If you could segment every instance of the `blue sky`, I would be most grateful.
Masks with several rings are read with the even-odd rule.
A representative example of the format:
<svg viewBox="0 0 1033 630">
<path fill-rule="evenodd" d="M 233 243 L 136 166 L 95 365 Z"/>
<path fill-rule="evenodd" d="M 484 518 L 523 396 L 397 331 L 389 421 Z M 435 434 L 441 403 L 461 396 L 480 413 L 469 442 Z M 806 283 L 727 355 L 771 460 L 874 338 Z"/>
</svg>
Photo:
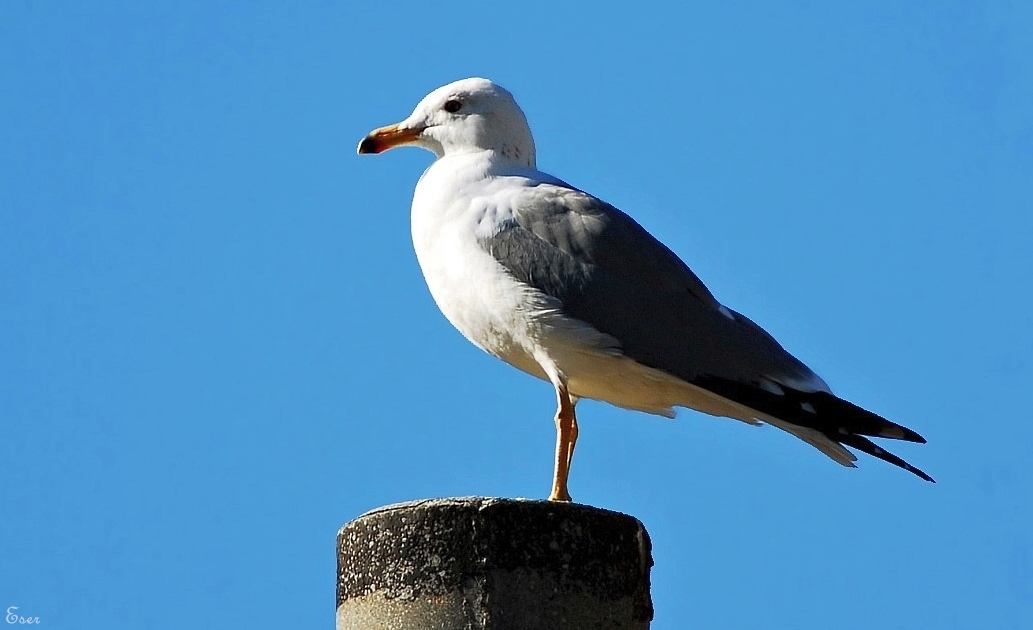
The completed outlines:
<svg viewBox="0 0 1033 630">
<path fill-rule="evenodd" d="M 325 627 L 334 619 L 334 534 L 343 523 L 376 506 L 419 498 L 471 495 L 546 497 L 554 437 L 552 389 L 476 350 L 446 323 L 427 292 L 409 242 L 408 211 L 413 185 L 432 157 L 414 148 L 358 158 L 354 147 L 367 130 L 405 118 L 425 92 L 460 77 L 487 76 L 510 88 L 524 108 L 536 136 L 540 167 L 626 210 L 686 260 L 723 302 L 758 321 L 845 397 L 925 434 L 930 443 L 893 449 L 938 479 L 934 486 L 870 457 L 848 471 L 783 433 L 683 411 L 674 422 L 585 401 L 570 492 L 582 502 L 636 515 L 654 540 L 654 628 L 1033 628 L 1033 476 L 1027 463 L 1033 436 L 1033 298 L 1033 38 L 1033 10 L 1019 2 L 710 3 L 456 4 L 386 3 L 85 3 L 6 0 L 0 10 L 0 611 L 15 606 L 52 628 Z"/>
</svg>

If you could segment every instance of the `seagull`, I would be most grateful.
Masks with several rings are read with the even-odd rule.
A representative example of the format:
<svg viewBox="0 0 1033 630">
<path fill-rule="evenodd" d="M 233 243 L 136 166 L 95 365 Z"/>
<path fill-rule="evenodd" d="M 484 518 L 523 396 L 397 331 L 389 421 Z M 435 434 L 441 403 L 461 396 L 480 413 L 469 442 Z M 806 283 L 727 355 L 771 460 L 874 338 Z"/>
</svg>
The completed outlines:
<svg viewBox="0 0 1033 630">
<path fill-rule="evenodd" d="M 625 213 L 594 196 L 537 169 L 535 145 L 526 117 L 510 92 L 486 78 L 468 78 L 440 87 L 421 100 L 406 120 L 371 131 L 358 145 L 358 154 L 377 154 L 398 146 L 418 146 L 437 155 L 416 184 L 411 213 L 412 240 L 419 263 L 434 301 L 451 324 L 476 346 L 524 372 L 550 382 L 557 396 L 557 442 L 550 500 L 569 502 L 568 477 L 579 430 L 574 407 L 581 398 L 605 401 L 622 408 L 671 417 L 678 406 L 755 425 L 767 423 L 796 436 L 844 466 L 855 467 L 856 457 L 846 446 L 867 453 L 932 482 L 932 477 L 870 441 L 869 436 L 924 443 L 923 436 L 834 395 L 827 384 L 751 319 L 721 304 L 682 260 Z"/>
</svg>

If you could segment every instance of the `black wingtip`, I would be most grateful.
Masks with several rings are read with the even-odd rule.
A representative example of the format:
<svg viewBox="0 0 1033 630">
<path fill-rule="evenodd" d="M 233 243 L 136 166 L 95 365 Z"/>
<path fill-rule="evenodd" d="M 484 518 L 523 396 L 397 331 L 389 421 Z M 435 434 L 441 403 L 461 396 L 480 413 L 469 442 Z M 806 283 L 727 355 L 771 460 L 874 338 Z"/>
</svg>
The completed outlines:
<svg viewBox="0 0 1033 630">
<path fill-rule="evenodd" d="M 936 481 L 932 477 L 923 471 L 909 464 L 908 463 L 904 469 L 912 473 L 925 481 L 936 484 Z"/>
<path fill-rule="evenodd" d="M 935 484 L 937 482 L 933 478 L 921 470 L 910 465 L 906 470 L 914 474 L 924 480 L 931 483 Z"/>
<path fill-rule="evenodd" d="M 832 438 L 837 440 L 841 443 L 866 453 L 903 469 L 928 482 L 936 483 L 934 479 L 922 470 L 910 464 L 901 458 L 887 451 L 861 435 L 850 434 L 846 435 L 840 434 Z"/>
<path fill-rule="evenodd" d="M 704 374 L 693 380 L 694 384 L 735 402 L 795 425 L 818 431 L 832 441 L 864 452 L 908 471 L 926 481 L 936 483 L 929 475 L 898 457 L 886 451 L 864 436 L 901 440 L 917 443 L 926 443 L 926 439 L 916 432 L 827 392 L 804 392 L 781 386 L 783 394 L 776 394 L 748 383 Z"/>
<path fill-rule="evenodd" d="M 888 424 L 892 426 L 894 433 L 898 428 L 901 435 L 881 435 L 878 437 L 885 437 L 923 444 L 928 441 L 923 436 L 912 430 L 887 420 L 883 419 Z"/>
<path fill-rule="evenodd" d="M 926 443 L 926 439 L 916 432 L 828 392 L 815 392 L 810 394 L 800 393 L 816 408 L 821 418 L 848 432 L 867 436 L 899 440 L 917 443 Z"/>
</svg>

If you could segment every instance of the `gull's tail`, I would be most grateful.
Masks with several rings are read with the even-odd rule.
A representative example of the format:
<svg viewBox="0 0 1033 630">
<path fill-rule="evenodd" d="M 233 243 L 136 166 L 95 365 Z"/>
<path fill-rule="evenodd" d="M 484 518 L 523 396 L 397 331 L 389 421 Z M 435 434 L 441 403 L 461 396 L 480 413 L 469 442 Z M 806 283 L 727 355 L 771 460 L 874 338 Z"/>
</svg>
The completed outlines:
<svg viewBox="0 0 1033 630">
<path fill-rule="evenodd" d="M 717 377 L 699 377 L 694 384 L 739 404 L 757 411 L 760 418 L 809 442 L 840 463 L 851 467 L 853 458 L 843 456 L 842 446 L 848 446 L 904 469 L 929 482 L 935 482 L 929 475 L 870 441 L 868 437 L 886 438 L 925 444 L 925 439 L 916 432 L 824 391 L 802 392 L 780 384 L 781 394 L 772 392 L 762 387 Z"/>
</svg>

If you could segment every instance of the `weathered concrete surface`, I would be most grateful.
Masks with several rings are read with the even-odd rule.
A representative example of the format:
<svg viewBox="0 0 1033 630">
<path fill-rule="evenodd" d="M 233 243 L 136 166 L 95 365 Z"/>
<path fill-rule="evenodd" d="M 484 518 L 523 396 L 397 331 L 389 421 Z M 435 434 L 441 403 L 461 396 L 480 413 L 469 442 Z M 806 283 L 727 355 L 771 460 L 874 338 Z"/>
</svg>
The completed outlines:
<svg viewBox="0 0 1033 630">
<path fill-rule="evenodd" d="M 626 515 L 581 505 L 538 501 L 480 498 L 463 498 L 414 502 L 375 509 L 344 526 L 338 536 L 337 630 L 583 630 L 647 630 L 653 614 L 649 591 L 649 571 L 652 564 L 648 534 L 638 520 Z"/>
</svg>

